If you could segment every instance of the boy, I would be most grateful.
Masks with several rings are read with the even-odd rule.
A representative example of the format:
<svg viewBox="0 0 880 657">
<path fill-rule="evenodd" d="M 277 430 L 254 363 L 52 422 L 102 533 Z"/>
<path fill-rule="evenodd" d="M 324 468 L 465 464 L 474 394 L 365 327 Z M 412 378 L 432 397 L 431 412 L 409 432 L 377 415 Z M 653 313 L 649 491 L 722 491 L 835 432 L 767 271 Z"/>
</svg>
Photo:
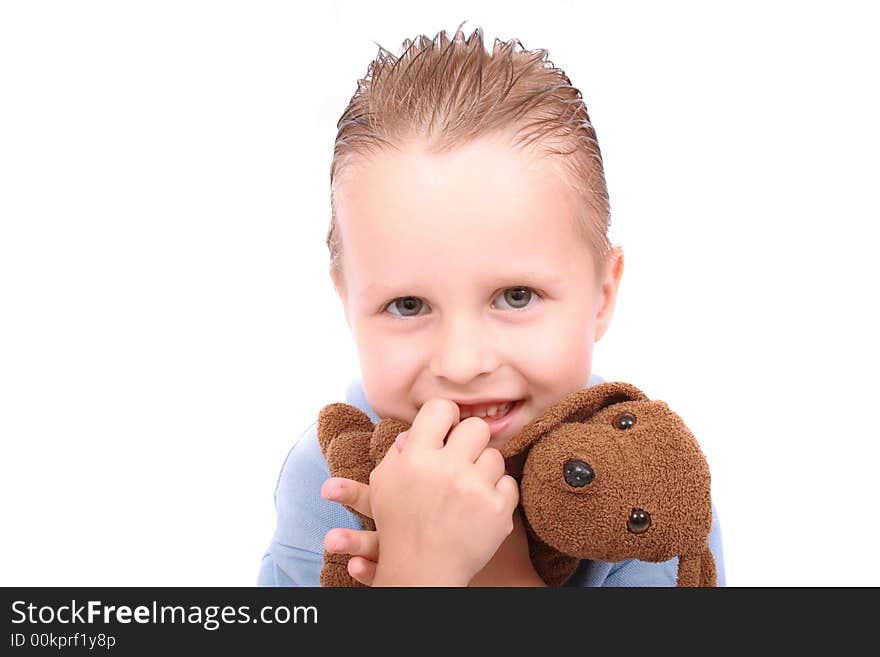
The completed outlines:
<svg viewBox="0 0 880 657">
<path fill-rule="evenodd" d="M 351 384 L 346 401 L 363 409 L 374 421 L 391 416 L 413 423 L 372 474 L 369 486 L 345 479 L 331 479 L 312 425 L 289 453 L 276 488 L 277 530 L 260 570 L 260 585 L 318 585 L 324 549 L 351 555 L 350 574 L 366 585 L 543 586 L 530 561 L 515 481 L 505 473 L 499 449 L 529 421 L 565 395 L 603 380 L 591 373 L 593 343 L 606 334 L 623 271 L 623 250 L 608 243 L 609 210 L 600 150 L 580 93 L 560 70 L 543 65 L 546 51 L 523 52 L 496 40 L 491 58 L 484 50 L 481 29 L 465 41 L 459 29 L 451 42 L 443 31 L 437 41 L 404 42 L 404 54 L 376 59 L 340 121 L 331 174 L 331 275 L 358 350 L 362 380 Z M 676 560 L 659 564 L 630 561 L 614 564 L 584 561 L 567 585 L 676 585 Z M 710 538 L 722 586 L 725 580 L 717 519 Z M 342 502 L 376 519 L 377 532 L 364 531 Z"/>
</svg>

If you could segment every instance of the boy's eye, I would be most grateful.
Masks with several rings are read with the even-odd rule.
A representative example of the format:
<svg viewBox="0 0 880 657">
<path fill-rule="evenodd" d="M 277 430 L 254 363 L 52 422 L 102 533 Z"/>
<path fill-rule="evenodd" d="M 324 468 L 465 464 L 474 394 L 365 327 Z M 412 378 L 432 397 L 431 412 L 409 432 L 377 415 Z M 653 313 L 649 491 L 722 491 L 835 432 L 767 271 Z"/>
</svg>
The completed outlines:
<svg viewBox="0 0 880 657">
<path fill-rule="evenodd" d="M 533 294 L 532 290 L 527 287 L 512 287 L 503 290 L 499 297 L 513 309 L 521 309 L 527 307 L 532 298 Z"/>
<path fill-rule="evenodd" d="M 417 297 L 408 296 L 395 298 L 384 308 L 394 315 L 405 317 L 411 317 L 419 315 L 427 306 L 423 300 Z M 535 295 L 531 289 L 527 287 L 518 286 L 504 289 L 496 298 L 503 300 L 503 304 L 507 304 L 507 308 L 517 310 L 527 308 Z M 501 308 L 505 309 L 502 304 Z"/>
<path fill-rule="evenodd" d="M 392 310 L 392 314 L 398 314 L 402 316 L 414 316 L 419 314 L 419 312 L 424 305 L 423 301 L 416 297 L 400 297 L 390 302 L 386 309 Z"/>
</svg>

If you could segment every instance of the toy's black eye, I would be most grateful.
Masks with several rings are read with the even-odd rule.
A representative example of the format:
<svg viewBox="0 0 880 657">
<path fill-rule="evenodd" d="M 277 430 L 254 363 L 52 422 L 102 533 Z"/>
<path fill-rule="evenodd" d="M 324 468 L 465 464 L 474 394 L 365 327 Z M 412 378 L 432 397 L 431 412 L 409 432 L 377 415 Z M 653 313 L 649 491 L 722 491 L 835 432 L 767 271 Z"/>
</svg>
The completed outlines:
<svg viewBox="0 0 880 657">
<path fill-rule="evenodd" d="M 627 522 L 627 527 L 630 532 L 638 534 L 645 532 L 650 527 L 651 523 L 650 515 L 646 512 L 635 507 L 631 512 Z"/>
<path fill-rule="evenodd" d="M 614 419 L 613 424 L 616 428 L 623 430 L 627 430 L 631 428 L 636 422 L 636 418 L 633 414 L 629 413 L 624 413 Z"/>
<path fill-rule="evenodd" d="M 594 472 L 590 465 L 580 460 L 568 460 L 564 466 L 564 478 L 567 484 L 573 487 L 578 488 L 585 486 L 592 482 L 595 476 Z"/>
</svg>

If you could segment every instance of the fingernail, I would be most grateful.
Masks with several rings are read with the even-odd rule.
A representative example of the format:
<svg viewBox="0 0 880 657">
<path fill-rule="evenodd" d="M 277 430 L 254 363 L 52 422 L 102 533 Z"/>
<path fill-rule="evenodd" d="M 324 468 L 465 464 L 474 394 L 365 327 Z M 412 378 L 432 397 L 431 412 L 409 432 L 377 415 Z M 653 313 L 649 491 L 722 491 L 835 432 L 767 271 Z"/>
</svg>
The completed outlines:
<svg viewBox="0 0 880 657">
<path fill-rule="evenodd" d="M 325 488 L 326 499 L 331 500 L 335 500 L 339 499 L 343 491 L 343 487 L 341 483 L 337 481 L 334 481 Z"/>
<path fill-rule="evenodd" d="M 405 443 L 408 431 L 404 431 L 399 434 L 398 435 L 395 440 L 395 443 L 398 449 L 398 450 L 402 450 Z"/>
</svg>

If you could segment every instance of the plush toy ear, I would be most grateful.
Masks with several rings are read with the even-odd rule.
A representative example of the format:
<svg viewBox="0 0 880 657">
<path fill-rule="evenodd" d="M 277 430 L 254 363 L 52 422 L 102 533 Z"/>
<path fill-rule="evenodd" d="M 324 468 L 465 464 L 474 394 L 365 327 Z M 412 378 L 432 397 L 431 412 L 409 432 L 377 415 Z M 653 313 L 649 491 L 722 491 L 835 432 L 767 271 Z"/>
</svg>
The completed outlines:
<svg viewBox="0 0 880 657">
<path fill-rule="evenodd" d="M 538 439 L 564 423 L 583 422 L 603 408 L 625 401 L 648 400 L 649 398 L 640 390 L 631 384 L 623 382 L 605 382 L 570 393 L 530 422 L 500 450 L 505 459 L 518 454 L 531 446 Z"/>
<path fill-rule="evenodd" d="M 394 443 L 397 435 L 411 428 L 411 424 L 394 418 L 384 418 L 376 425 L 371 439 L 370 448 L 371 458 L 376 465 L 382 460 L 387 452 Z"/>
<path fill-rule="evenodd" d="M 323 407 L 319 413 L 317 427 L 318 440 L 322 451 L 326 456 L 328 445 L 338 436 L 343 433 L 353 431 L 363 431 L 372 432 L 374 426 L 371 418 L 357 407 L 344 403 L 334 403 Z"/>
</svg>

